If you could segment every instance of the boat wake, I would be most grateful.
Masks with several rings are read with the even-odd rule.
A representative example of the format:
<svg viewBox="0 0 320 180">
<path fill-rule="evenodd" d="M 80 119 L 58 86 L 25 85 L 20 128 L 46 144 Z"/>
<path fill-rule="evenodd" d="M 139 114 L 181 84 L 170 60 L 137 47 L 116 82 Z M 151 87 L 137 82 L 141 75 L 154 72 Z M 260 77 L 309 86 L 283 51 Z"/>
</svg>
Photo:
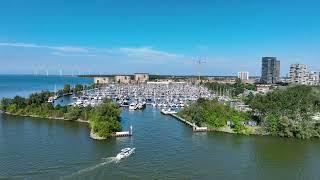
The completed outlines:
<svg viewBox="0 0 320 180">
<path fill-rule="evenodd" d="M 37 178 L 47 174 L 53 173 L 54 174 L 58 171 L 63 170 L 70 169 L 75 166 L 77 166 L 81 164 L 90 164 L 93 162 L 75 162 L 77 163 L 72 163 L 62 164 L 58 166 L 54 166 L 32 170 L 25 172 L 17 173 L 16 175 L 12 176 L 1 176 L 0 174 L 0 180 L 3 179 L 22 179 Z"/>
<path fill-rule="evenodd" d="M 113 163 L 117 163 L 121 160 L 119 158 L 115 157 L 109 157 L 107 158 L 102 158 L 102 162 L 98 163 L 98 164 L 88 167 L 84 169 L 82 169 L 68 176 L 61 178 L 62 179 L 67 179 L 77 177 L 84 174 L 88 174 L 87 173 L 103 167 L 109 164 Z"/>
<path fill-rule="evenodd" d="M 96 170 L 105 166 L 112 163 L 117 163 L 122 159 L 126 158 L 135 153 L 135 148 L 128 148 L 130 147 L 122 149 L 120 153 L 118 153 L 116 157 L 114 157 L 102 158 L 102 162 L 101 162 L 97 164 L 86 168 L 78 171 L 74 173 L 69 176 L 61 178 L 62 179 L 70 179 L 78 177 L 82 175 L 84 175 L 88 174 L 92 171 Z"/>
</svg>

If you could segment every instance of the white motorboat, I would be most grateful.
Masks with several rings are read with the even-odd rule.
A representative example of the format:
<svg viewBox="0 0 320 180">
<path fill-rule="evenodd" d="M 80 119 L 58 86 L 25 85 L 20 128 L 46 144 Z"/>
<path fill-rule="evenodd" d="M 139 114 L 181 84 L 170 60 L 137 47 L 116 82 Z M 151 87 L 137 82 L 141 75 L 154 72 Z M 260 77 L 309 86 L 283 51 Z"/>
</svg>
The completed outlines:
<svg viewBox="0 0 320 180">
<path fill-rule="evenodd" d="M 48 102 L 49 103 L 53 103 L 54 101 L 54 97 L 49 97 Z"/>
<path fill-rule="evenodd" d="M 142 103 L 138 103 L 137 106 L 138 109 L 142 109 L 143 107 Z"/>
<path fill-rule="evenodd" d="M 120 153 L 118 153 L 116 157 L 117 159 L 121 159 L 129 157 L 131 154 L 135 153 L 135 148 L 128 148 L 130 147 L 122 149 Z"/>
<path fill-rule="evenodd" d="M 137 105 L 135 103 L 131 103 L 129 106 L 129 110 L 136 110 L 137 109 Z"/>
<path fill-rule="evenodd" d="M 129 105 L 128 101 L 127 100 L 123 100 L 122 104 L 120 105 L 124 107 L 128 107 Z"/>
<path fill-rule="evenodd" d="M 83 104 L 83 100 L 79 99 L 77 99 L 77 101 L 73 103 L 75 107 L 76 106 L 79 106 Z"/>
<path fill-rule="evenodd" d="M 163 109 L 162 108 L 161 113 L 166 115 L 171 114 L 176 114 L 177 112 L 169 108 L 170 109 Z"/>
<path fill-rule="evenodd" d="M 146 102 L 141 102 L 143 103 L 139 103 L 135 106 L 137 106 L 137 109 L 142 109 L 146 108 Z"/>
</svg>

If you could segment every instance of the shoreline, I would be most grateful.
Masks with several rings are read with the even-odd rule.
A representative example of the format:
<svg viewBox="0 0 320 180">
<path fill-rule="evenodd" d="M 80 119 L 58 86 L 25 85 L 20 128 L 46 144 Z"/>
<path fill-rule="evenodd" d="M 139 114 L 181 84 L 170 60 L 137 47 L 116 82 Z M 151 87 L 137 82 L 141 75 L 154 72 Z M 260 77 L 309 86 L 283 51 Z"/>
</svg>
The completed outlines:
<svg viewBox="0 0 320 180">
<path fill-rule="evenodd" d="M 90 132 L 90 138 L 94 140 L 105 140 L 109 138 L 106 137 L 102 137 L 97 134 L 98 133 L 93 132 L 93 130 L 91 127 Z"/>
<path fill-rule="evenodd" d="M 62 118 L 56 117 L 44 117 L 33 115 L 23 115 L 11 113 L 4 111 L 0 111 L 0 113 L 7 114 L 5 115 L 17 116 L 24 117 L 39 118 L 53 120 L 59 120 L 63 121 L 76 122 L 85 123 L 89 124 L 89 121 L 81 120 L 82 119 L 74 120 L 70 120 L 60 117 Z M 95 133 L 91 127 L 88 128 L 90 128 L 90 132 L 89 137 L 94 140 L 105 140 L 109 138 L 104 137 L 100 137 L 99 135 Z"/>
<path fill-rule="evenodd" d="M 23 115 L 19 114 L 11 113 L 4 111 L 0 111 L 0 113 L 1 113 L 14 116 L 26 117 L 39 118 L 53 120 L 60 120 L 65 121 L 74 122 L 89 123 L 89 121 L 83 120 L 82 119 L 72 120 L 61 117 L 45 117 L 34 115 Z"/>
<path fill-rule="evenodd" d="M 246 135 L 264 136 L 265 136 L 269 135 L 267 134 L 257 133 L 256 130 L 256 128 L 250 126 L 252 130 L 253 128 L 254 130 L 254 132 L 252 132 L 252 131 L 247 134 L 245 133 L 237 133 L 233 131 L 233 129 L 227 126 L 220 128 L 214 128 L 206 127 L 208 128 L 204 131 L 198 131 L 201 132 L 219 132 L 231 134 Z M 170 114 L 171 116 L 180 121 L 184 123 L 191 124 L 192 124 L 191 122 L 181 117 L 176 114 Z M 192 131 L 196 133 L 198 132 L 196 131 Z M 248 128 L 247 125 L 246 128 Z"/>
<path fill-rule="evenodd" d="M 56 117 L 43 117 L 35 115 L 23 115 L 11 113 L 4 111 L 1 110 L 0 113 L 13 116 L 28 117 L 34 118 L 38 118 L 52 120 L 59 120 L 63 121 L 76 122 L 85 123 L 89 124 L 90 131 L 89 136 L 91 139 L 96 140 L 105 140 L 109 138 L 110 137 L 102 137 L 97 134 L 98 133 L 93 132 L 93 130 L 90 126 L 90 125 L 89 121 L 81 120 L 82 119 L 75 120 L 71 120 L 67 119 L 60 117 L 62 118 Z M 119 137 L 115 134 L 117 133 L 115 132 L 111 134 L 111 137 Z"/>
<path fill-rule="evenodd" d="M 233 131 L 230 127 L 214 128 L 207 127 L 206 131 L 193 131 L 194 133 L 203 132 L 219 132 L 231 134 L 246 135 L 265 136 L 269 135 L 268 134 L 264 134 L 253 132 L 247 133 L 249 134 L 241 133 L 237 133 Z M 72 120 L 66 119 L 62 117 L 45 117 L 34 115 L 24 115 L 6 112 L 7 111 L 0 111 L 0 113 L 6 114 L 7 115 L 24 117 L 39 118 L 53 120 L 59 120 L 63 121 L 76 122 L 85 123 L 89 124 L 89 121 L 83 120 L 82 119 Z M 102 137 L 97 134 L 98 133 L 93 132 L 92 128 L 90 126 L 90 131 L 89 135 L 91 139 L 96 140 L 105 140 L 109 138 L 107 137 Z M 172 117 L 180 121 L 181 122 L 185 121 L 184 123 L 188 122 L 191 124 L 193 124 L 189 121 L 188 121 L 181 117 L 175 114 L 170 114 Z M 113 133 L 111 136 L 112 137 L 116 137 Z"/>
</svg>

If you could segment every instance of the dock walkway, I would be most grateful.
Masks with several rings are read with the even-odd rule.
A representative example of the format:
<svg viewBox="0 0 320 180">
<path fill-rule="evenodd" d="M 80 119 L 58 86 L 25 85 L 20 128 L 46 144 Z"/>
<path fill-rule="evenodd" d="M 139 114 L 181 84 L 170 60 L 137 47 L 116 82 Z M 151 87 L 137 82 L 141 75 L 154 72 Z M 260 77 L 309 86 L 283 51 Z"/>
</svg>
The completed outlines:
<svg viewBox="0 0 320 180">
<path fill-rule="evenodd" d="M 113 137 L 121 137 L 132 136 L 132 133 L 129 131 L 125 131 L 121 132 L 117 132 L 112 134 Z"/>
<path fill-rule="evenodd" d="M 196 125 L 196 124 L 186 120 L 180 117 L 175 114 L 171 113 L 167 114 L 170 115 L 177 119 L 178 120 L 192 127 L 194 132 L 204 132 L 208 131 L 208 128 L 206 127 L 200 127 Z"/>
<path fill-rule="evenodd" d="M 132 136 L 133 130 L 132 124 L 130 127 L 130 131 L 128 131 L 116 132 L 111 135 L 114 137 L 121 137 Z"/>
</svg>

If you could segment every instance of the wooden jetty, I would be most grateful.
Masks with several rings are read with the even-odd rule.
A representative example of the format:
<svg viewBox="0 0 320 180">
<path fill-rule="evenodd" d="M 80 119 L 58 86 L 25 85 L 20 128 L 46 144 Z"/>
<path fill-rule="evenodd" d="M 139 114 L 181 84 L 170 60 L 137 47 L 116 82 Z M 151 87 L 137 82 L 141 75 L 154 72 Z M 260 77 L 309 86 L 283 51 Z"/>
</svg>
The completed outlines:
<svg viewBox="0 0 320 180">
<path fill-rule="evenodd" d="M 132 136 L 132 131 L 133 133 L 132 128 L 132 124 L 130 127 L 130 131 L 128 131 L 116 132 L 111 135 L 114 137 L 123 137 Z"/>
<path fill-rule="evenodd" d="M 207 132 L 208 130 L 208 128 L 206 127 L 198 127 L 195 123 L 191 123 L 191 122 L 184 119 L 180 117 L 175 114 L 171 113 L 167 114 L 172 116 L 178 120 L 192 127 L 194 132 Z"/>
<path fill-rule="evenodd" d="M 111 135 L 114 137 L 121 137 L 132 136 L 132 133 L 129 131 L 125 131 L 121 132 L 116 132 Z"/>
</svg>

